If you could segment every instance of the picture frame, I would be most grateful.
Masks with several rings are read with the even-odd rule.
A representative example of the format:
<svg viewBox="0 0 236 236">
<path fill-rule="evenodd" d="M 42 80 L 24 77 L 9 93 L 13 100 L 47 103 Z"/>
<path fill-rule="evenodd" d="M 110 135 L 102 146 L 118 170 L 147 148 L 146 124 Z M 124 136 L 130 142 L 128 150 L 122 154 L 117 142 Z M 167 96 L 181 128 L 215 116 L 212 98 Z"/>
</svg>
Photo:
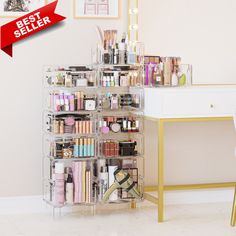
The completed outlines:
<svg viewBox="0 0 236 236">
<path fill-rule="evenodd" d="M 46 0 L 2 0 L 0 4 L 0 18 L 15 18 L 20 17 L 26 14 L 44 6 L 49 2 Z"/>
<path fill-rule="evenodd" d="M 74 0 L 74 18 L 77 19 L 116 19 L 120 18 L 120 14 L 121 10 L 120 11 L 121 5 L 121 0 Z"/>
</svg>

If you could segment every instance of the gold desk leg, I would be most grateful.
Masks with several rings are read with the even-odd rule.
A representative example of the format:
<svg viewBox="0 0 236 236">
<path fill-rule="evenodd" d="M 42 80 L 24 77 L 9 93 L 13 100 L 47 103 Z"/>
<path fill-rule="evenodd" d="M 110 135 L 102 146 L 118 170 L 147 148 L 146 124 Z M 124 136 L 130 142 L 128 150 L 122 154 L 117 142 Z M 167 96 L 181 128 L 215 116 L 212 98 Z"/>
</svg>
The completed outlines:
<svg viewBox="0 0 236 236">
<path fill-rule="evenodd" d="M 235 226 L 236 220 L 236 185 L 235 188 L 234 197 L 232 210 L 231 219 L 231 226 Z"/>
<path fill-rule="evenodd" d="M 158 222 L 163 222 L 164 218 L 164 123 L 160 118 L 158 121 Z"/>
<path fill-rule="evenodd" d="M 130 202 L 130 205 L 131 209 L 136 209 L 136 202 L 137 201 L 133 200 Z"/>
</svg>

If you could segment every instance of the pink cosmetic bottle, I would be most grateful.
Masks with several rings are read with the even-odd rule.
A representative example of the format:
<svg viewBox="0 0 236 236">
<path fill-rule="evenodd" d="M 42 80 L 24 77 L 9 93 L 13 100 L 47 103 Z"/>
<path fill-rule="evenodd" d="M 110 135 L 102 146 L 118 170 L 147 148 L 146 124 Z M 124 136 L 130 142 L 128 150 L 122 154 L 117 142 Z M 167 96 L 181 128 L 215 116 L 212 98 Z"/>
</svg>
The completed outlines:
<svg viewBox="0 0 236 236">
<path fill-rule="evenodd" d="M 55 183 L 54 188 L 54 206 L 57 207 L 62 207 L 64 205 L 65 201 L 65 186 L 64 163 L 55 163 L 55 175 L 54 179 Z"/>
</svg>

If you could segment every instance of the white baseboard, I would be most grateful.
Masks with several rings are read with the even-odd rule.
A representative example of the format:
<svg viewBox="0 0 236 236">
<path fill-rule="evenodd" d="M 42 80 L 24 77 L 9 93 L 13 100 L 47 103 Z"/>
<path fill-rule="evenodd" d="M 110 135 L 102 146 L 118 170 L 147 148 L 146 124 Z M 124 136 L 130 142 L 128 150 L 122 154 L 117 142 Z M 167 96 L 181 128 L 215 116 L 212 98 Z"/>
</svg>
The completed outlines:
<svg viewBox="0 0 236 236">
<path fill-rule="evenodd" d="M 202 190 L 180 191 L 171 191 L 165 192 L 165 205 L 175 205 L 194 204 L 207 203 L 228 202 L 232 202 L 234 193 L 233 189 L 220 189 L 222 190 L 216 189 L 218 190 Z M 0 198 L 0 215 L 24 214 L 41 213 L 52 213 L 52 207 L 48 205 L 42 200 L 42 196 L 26 196 L 24 197 L 18 197 Z M 72 210 L 70 208 L 64 209 L 63 207 L 63 212 L 67 212 Z M 155 193 L 152 194 L 155 195 Z"/>
</svg>

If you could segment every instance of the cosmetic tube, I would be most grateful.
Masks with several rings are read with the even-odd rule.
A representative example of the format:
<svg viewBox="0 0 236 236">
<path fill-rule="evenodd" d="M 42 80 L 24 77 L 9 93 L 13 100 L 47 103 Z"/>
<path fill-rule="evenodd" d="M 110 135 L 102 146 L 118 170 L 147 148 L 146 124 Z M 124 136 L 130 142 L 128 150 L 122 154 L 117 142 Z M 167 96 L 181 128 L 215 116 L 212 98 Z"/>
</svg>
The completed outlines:
<svg viewBox="0 0 236 236">
<path fill-rule="evenodd" d="M 96 156 L 95 155 L 95 142 L 94 138 L 91 138 L 90 151 L 91 158 L 92 157 Z"/>
<path fill-rule="evenodd" d="M 87 156 L 90 157 L 91 157 L 91 140 L 89 137 L 87 140 Z"/>
<path fill-rule="evenodd" d="M 87 139 L 88 138 L 84 138 L 83 152 L 83 156 L 86 157 L 88 156 L 87 152 L 88 146 L 87 142 L 88 144 Z"/>
<path fill-rule="evenodd" d="M 74 154 L 73 154 L 75 158 L 79 157 L 79 139 L 76 139 L 75 141 L 74 150 Z"/>
<path fill-rule="evenodd" d="M 81 137 L 79 140 L 79 157 L 83 157 L 83 140 Z"/>
</svg>

